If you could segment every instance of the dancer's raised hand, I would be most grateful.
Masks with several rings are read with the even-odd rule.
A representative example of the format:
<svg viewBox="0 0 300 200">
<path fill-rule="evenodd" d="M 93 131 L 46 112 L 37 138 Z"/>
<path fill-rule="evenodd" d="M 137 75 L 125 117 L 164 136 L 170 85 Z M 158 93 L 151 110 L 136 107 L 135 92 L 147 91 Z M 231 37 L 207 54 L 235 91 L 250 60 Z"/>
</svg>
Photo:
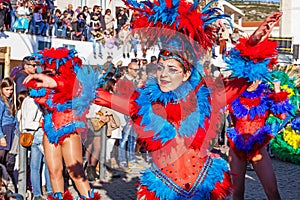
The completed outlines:
<svg viewBox="0 0 300 200">
<path fill-rule="evenodd" d="M 265 40 L 270 34 L 272 30 L 276 24 L 280 19 L 282 15 L 282 13 L 280 12 L 274 12 L 268 16 L 265 20 L 256 30 L 250 37 L 248 44 L 251 46 L 253 46 Z"/>
</svg>

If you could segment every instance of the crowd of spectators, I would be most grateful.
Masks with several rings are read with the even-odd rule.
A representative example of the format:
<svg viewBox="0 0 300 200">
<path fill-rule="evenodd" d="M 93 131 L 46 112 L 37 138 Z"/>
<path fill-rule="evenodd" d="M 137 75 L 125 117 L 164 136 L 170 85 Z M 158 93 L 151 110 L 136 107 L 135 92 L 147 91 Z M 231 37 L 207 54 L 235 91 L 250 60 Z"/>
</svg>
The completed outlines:
<svg viewBox="0 0 300 200">
<path fill-rule="evenodd" d="M 36 1 L 28 0 L 18 0 L 14 2 L 9 0 L 0 0 L 0 31 L 10 31 L 34 34 L 38 35 L 58 37 L 62 38 L 86 41 L 90 41 L 94 36 L 99 40 L 104 39 L 104 35 L 107 34 L 114 36 L 121 30 L 123 26 L 129 22 L 129 17 L 125 8 L 118 9 L 116 13 L 112 13 L 110 9 L 106 9 L 104 13 L 102 6 L 94 5 L 91 9 L 87 6 L 78 6 L 75 10 L 72 4 L 69 4 L 65 10 L 53 7 L 53 1 L 49 0 L 40 0 Z"/>
</svg>

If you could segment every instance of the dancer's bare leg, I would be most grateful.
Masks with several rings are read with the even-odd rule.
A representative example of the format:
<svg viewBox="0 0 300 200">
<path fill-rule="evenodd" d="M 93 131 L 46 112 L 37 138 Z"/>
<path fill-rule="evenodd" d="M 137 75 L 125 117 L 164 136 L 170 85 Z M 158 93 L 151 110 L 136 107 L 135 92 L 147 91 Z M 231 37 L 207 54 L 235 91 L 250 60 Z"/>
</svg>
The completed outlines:
<svg viewBox="0 0 300 200">
<path fill-rule="evenodd" d="M 85 177 L 82 162 L 83 164 L 82 151 L 81 137 L 77 134 L 72 134 L 71 136 L 65 139 L 62 145 L 62 154 L 67 168 L 70 176 L 74 182 L 80 194 L 85 196 L 88 197 L 88 193 L 91 189 L 89 183 Z"/>
<path fill-rule="evenodd" d="M 257 175 L 261 182 L 265 192 L 269 200 L 281 200 L 280 195 L 278 190 L 276 178 L 271 161 L 266 149 L 265 148 L 261 148 L 263 149 L 260 149 L 260 154 L 262 155 L 262 159 L 258 161 L 254 162 L 252 162 L 252 164 Z"/>
<path fill-rule="evenodd" d="M 59 145 L 55 146 L 54 144 L 49 143 L 48 139 L 46 135 L 44 135 L 43 142 L 45 157 L 46 161 L 49 171 L 50 179 L 52 187 L 53 193 L 59 192 L 64 193 L 64 188 L 63 169 L 63 163 L 61 150 L 61 146 Z"/>
</svg>

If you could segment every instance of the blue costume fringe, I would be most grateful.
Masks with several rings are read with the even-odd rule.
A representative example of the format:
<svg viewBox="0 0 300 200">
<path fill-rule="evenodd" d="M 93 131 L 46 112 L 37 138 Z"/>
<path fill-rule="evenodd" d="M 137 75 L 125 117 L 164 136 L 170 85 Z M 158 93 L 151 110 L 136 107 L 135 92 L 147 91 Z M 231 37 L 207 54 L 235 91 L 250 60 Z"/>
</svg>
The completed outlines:
<svg viewBox="0 0 300 200">
<path fill-rule="evenodd" d="M 211 105 L 209 103 L 209 97 L 210 93 L 209 89 L 205 86 L 201 86 L 196 95 L 197 99 L 197 105 L 195 105 L 195 110 L 180 123 L 179 131 L 176 129 L 173 124 L 172 124 L 162 117 L 155 114 L 152 108 L 152 103 L 157 102 L 162 102 L 164 106 L 169 102 L 176 103 L 180 100 L 184 100 L 189 93 L 193 91 L 200 81 L 200 77 L 199 73 L 195 70 L 193 70 L 191 77 L 189 81 L 184 83 L 173 91 L 167 92 L 162 92 L 159 87 L 156 79 L 150 79 L 146 84 L 143 89 L 138 90 L 140 93 L 139 97 L 136 99 L 136 103 L 141 106 L 138 113 L 142 118 L 140 125 L 145 125 L 144 131 L 154 131 L 154 140 L 161 140 L 162 144 L 175 138 L 177 130 L 181 136 L 185 136 L 190 137 L 194 135 L 199 127 L 203 127 L 205 118 L 210 116 L 211 109 Z"/>
<path fill-rule="evenodd" d="M 260 128 L 253 134 L 247 138 L 247 141 L 245 141 L 244 135 L 238 132 L 238 130 L 234 128 L 231 128 L 227 129 L 227 136 L 234 142 L 236 149 L 243 151 L 246 154 L 250 153 L 253 149 L 253 146 L 256 144 L 262 144 L 268 135 L 274 135 L 274 132 L 273 132 L 271 127 L 269 126 L 264 126 Z"/>
<path fill-rule="evenodd" d="M 65 135 L 69 134 L 76 131 L 77 128 L 83 128 L 85 127 L 85 123 L 80 121 L 74 121 L 68 124 L 61 127 L 57 130 L 54 126 L 52 120 L 52 114 L 50 113 L 44 117 L 44 129 L 47 134 L 48 139 L 50 143 L 58 143 L 60 138 Z"/>
<path fill-rule="evenodd" d="M 29 94 L 30 96 L 34 98 L 37 97 L 42 97 L 46 95 L 46 88 L 41 88 L 39 89 L 30 89 Z"/>
<path fill-rule="evenodd" d="M 208 157 L 204 167 L 202 168 L 200 173 L 193 186 L 191 186 L 190 190 L 186 190 L 182 188 L 175 183 L 165 175 L 154 165 L 149 169 L 145 170 L 142 174 L 141 181 L 141 185 L 146 186 L 150 191 L 155 192 L 157 198 L 161 199 L 184 200 L 210 200 L 210 192 L 214 189 L 217 182 L 222 182 L 224 178 L 224 172 L 229 173 L 228 163 L 221 158 L 212 158 Z M 157 177 L 157 175 L 162 176 L 163 180 Z"/>
</svg>

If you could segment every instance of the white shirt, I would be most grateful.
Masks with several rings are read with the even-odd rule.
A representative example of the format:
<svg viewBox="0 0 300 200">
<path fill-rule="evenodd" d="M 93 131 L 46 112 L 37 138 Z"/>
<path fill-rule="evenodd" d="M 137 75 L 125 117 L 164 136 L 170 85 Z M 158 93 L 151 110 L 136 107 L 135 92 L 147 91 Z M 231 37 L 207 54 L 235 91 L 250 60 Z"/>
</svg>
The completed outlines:
<svg viewBox="0 0 300 200">
<path fill-rule="evenodd" d="M 21 108 L 21 126 L 22 130 L 37 130 L 40 126 L 40 122 L 43 117 L 41 112 L 38 106 L 34 101 L 34 99 L 30 97 L 26 97 L 23 102 Z"/>
<path fill-rule="evenodd" d="M 30 13 L 29 8 L 23 7 L 19 7 L 17 10 L 17 14 L 21 16 L 30 15 Z"/>
</svg>

